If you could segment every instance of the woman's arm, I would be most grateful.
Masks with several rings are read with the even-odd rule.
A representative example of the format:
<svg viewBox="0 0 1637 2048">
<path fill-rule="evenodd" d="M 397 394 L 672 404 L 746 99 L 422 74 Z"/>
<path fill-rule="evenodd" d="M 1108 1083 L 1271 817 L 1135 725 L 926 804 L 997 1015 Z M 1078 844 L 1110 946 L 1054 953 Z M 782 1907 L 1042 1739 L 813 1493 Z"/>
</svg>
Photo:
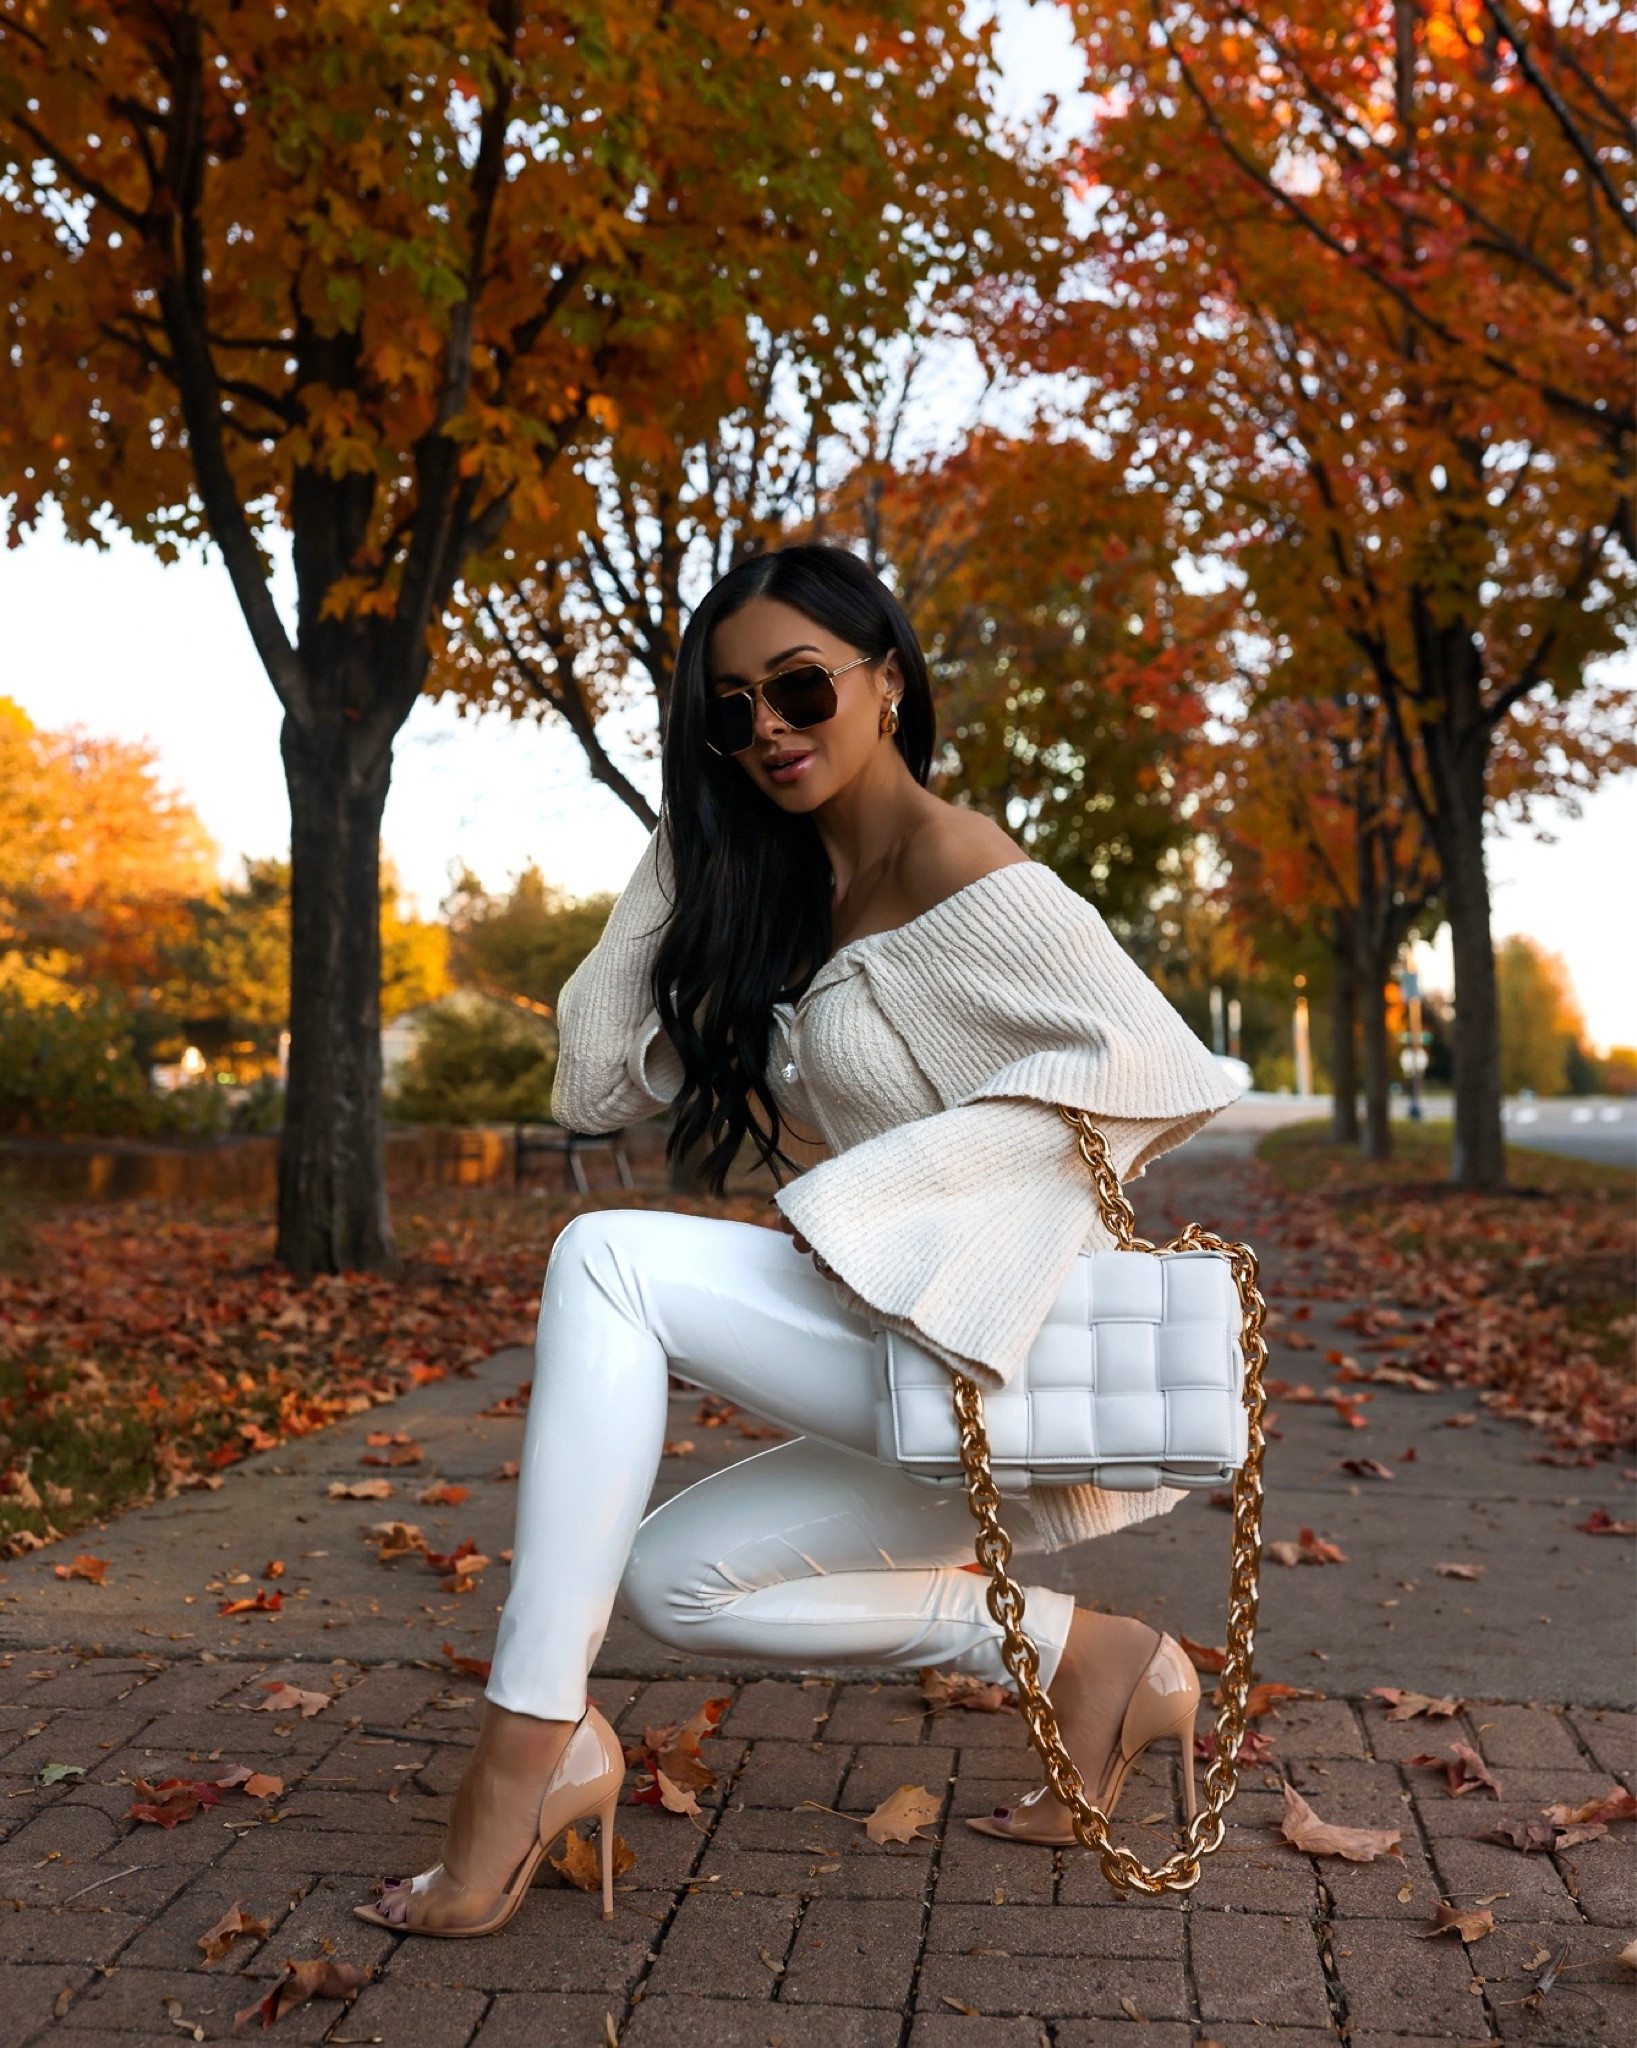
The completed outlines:
<svg viewBox="0 0 1637 2048">
<path fill-rule="evenodd" d="M 651 983 L 653 962 L 672 908 L 672 871 L 663 823 L 649 842 L 598 943 L 562 989 L 557 1006 L 559 1050 L 552 1105 L 554 1119 L 565 1128 L 590 1133 L 606 1133 L 647 1117 L 673 1100 L 683 1081 L 680 1062 L 654 1011 Z"/>
</svg>

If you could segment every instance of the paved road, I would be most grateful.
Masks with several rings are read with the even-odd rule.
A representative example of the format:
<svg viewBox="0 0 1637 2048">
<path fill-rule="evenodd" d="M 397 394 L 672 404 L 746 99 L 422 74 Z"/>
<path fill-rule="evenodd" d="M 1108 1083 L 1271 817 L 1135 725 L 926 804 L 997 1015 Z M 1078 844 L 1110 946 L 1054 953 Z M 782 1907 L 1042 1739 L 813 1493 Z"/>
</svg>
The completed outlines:
<svg viewBox="0 0 1637 2048">
<path fill-rule="evenodd" d="M 1637 1101 L 1627 1097 L 1507 1102 L 1503 1111 L 1508 1141 L 1514 1145 L 1637 1170 Z"/>
</svg>

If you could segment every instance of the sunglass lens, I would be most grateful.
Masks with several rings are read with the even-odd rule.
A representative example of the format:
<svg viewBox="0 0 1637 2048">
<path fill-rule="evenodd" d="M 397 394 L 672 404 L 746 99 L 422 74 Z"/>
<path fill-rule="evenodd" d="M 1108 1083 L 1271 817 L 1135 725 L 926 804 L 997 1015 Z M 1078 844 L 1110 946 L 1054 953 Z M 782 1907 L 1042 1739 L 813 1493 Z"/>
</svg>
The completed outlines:
<svg viewBox="0 0 1637 2048">
<path fill-rule="evenodd" d="M 750 748 L 754 738 L 754 706 L 752 698 L 744 693 L 710 699 L 706 712 L 706 732 L 709 743 L 718 754 L 733 755 Z"/>
<path fill-rule="evenodd" d="M 775 715 L 794 729 L 805 729 L 835 717 L 837 700 L 834 684 L 824 668 L 814 665 L 781 672 L 770 679 L 763 687 L 764 698 Z"/>
</svg>

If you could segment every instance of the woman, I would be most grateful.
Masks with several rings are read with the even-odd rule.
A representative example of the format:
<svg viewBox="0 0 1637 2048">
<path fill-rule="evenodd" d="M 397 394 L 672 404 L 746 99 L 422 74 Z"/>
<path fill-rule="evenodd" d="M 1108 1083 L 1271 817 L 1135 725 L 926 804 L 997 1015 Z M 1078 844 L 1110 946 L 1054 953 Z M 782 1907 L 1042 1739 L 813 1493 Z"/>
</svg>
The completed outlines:
<svg viewBox="0 0 1637 2048">
<path fill-rule="evenodd" d="M 777 1195 L 787 1235 L 725 1220 L 630 1210 L 581 1215 L 558 1237 L 545 1278 L 512 1573 L 478 1745 L 457 1794 L 439 1865 L 358 1911 L 382 1924 L 446 1936 L 494 1932 L 520 1903 L 543 1849 L 567 1824 L 597 1813 L 606 1844 L 621 1780 L 620 1747 L 584 1691 L 618 1589 L 645 1628 L 676 1648 L 790 1664 L 940 1665 L 1003 1681 L 998 1632 L 970 1562 L 973 1531 L 963 1494 L 912 1479 L 880 1453 L 885 1386 L 875 1335 L 891 1327 L 992 1387 L 1017 1371 L 1080 1251 L 1107 1244 L 1058 1102 L 1094 1111 L 1123 1175 L 1194 1132 L 1235 1091 L 1088 906 L 986 819 L 928 793 L 934 718 L 923 656 L 898 602 L 854 556 L 806 545 L 752 559 L 720 580 L 694 614 L 679 654 L 664 754 L 664 818 L 596 949 L 562 993 L 555 1115 L 570 1128 L 607 1131 L 672 1105 L 671 1151 L 700 1152 L 717 1187 L 746 1141 L 775 1164 L 788 1128 L 821 1133 L 832 1155 Z M 1026 1614 L 1069 1750 L 1107 1810 L 1136 1754 L 1161 1735 L 1179 1735 L 1188 1760 L 1198 1681 L 1176 1644 L 1136 1620 L 1078 1610 L 1066 1593 L 1031 1589 Z M 641 1521 L 662 1448 L 668 1371 L 802 1434 L 701 1482 Z M 1111 1493 L 1078 1486 L 1036 1489 L 1007 1516 L 1017 1550 L 1051 1550 L 1173 1507 L 1180 1492 Z M 1032 1843 L 1072 1840 L 1062 1808 L 1044 1791 L 976 1826 Z"/>
</svg>

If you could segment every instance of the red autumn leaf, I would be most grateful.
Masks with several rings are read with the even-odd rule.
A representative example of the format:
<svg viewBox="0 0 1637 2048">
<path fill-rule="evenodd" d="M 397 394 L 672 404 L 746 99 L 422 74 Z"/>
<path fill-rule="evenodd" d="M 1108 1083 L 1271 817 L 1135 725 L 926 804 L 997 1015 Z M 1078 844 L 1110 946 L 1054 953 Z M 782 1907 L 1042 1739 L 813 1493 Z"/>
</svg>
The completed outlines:
<svg viewBox="0 0 1637 2048">
<path fill-rule="evenodd" d="M 104 1584 L 111 1560 L 84 1553 L 76 1556 L 70 1565 L 58 1565 L 54 1567 L 54 1575 L 60 1580 L 83 1580 L 99 1586 Z"/>
<path fill-rule="evenodd" d="M 248 1613 L 278 1613 L 282 1610 L 283 1598 L 281 1593 L 259 1587 L 253 1597 L 243 1598 L 225 1603 L 217 1610 L 222 1617 Z"/>
<path fill-rule="evenodd" d="M 284 1974 L 262 1998 L 237 2012 L 232 2023 L 235 2032 L 259 2014 L 265 2031 L 278 2020 L 315 1997 L 351 2001 L 373 1977 L 373 1970 L 349 1963 L 337 1963 L 321 1958 L 302 1962 L 286 1961 Z"/>
<path fill-rule="evenodd" d="M 470 1496 L 470 1488 L 460 1485 L 439 1482 L 426 1488 L 416 1496 L 417 1504 L 454 1507 L 462 1505 Z"/>
<path fill-rule="evenodd" d="M 1593 1510 L 1586 1520 L 1575 1525 L 1578 1531 L 1593 1535 L 1632 1536 L 1637 1534 L 1637 1521 L 1612 1519 L 1602 1507 Z"/>
<path fill-rule="evenodd" d="M 1479 1754 L 1468 1745 L 1455 1741 L 1446 1756 L 1419 1754 L 1406 1759 L 1410 1766 L 1442 1770 L 1445 1774 L 1450 1797 L 1459 1797 L 1476 1790 L 1488 1790 L 1498 1799 L 1501 1793 L 1499 1782 L 1491 1775 Z"/>
<path fill-rule="evenodd" d="M 283 1792 L 284 1782 L 280 1777 L 255 1771 L 246 1766 L 234 1767 L 223 1776 L 213 1781 L 218 1788 L 224 1790 L 241 1789 L 252 1799 L 275 1798 Z"/>
<path fill-rule="evenodd" d="M 243 1936 L 254 1939 L 264 1939 L 269 1933 L 269 1925 L 247 1915 L 243 1909 L 243 1901 L 237 1901 L 227 1909 L 196 1943 L 206 1963 L 216 1961 L 229 1952 L 235 1939 Z"/>
<path fill-rule="evenodd" d="M 624 1747 L 625 1763 L 640 1774 L 628 1804 L 662 1804 L 658 1778 L 661 1773 L 680 1789 L 697 1792 L 709 1789 L 716 1783 L 716 1774 L 701 1756 L 701 1743 L 710 1736 L 732 1700 L 730 1695 L 708 1700 L 686 1721 L 646 1729 L 642 1742 Z"/>
<path fill-rule="evenodd" d="M 465 1675 L 486 1683 L 491 1675 L 492 1661 L 472 1658 L 457 1653 L 449 1642 L 442 1644 L 443 1654 L 455 1670 Z"/>
<path fill-rule="evenodd" d="M 1227 1653 L 1225 1647 L 1201 1645 L 1182 1634 L 1177 1638 L 1181 1646 L 1199 1672 L 1209 1675 L 1221 1674 L 1225 1667 Z"/>
<path fill-rule="evenodd" d="M 217 1786 L 209 1781 L 193 1781 L 180 1778 L 168 1778 L 155 1785 L 137 1776 L 131 1783 L 140 1796 L 127 1810 L 125 1818 L 156 1825 L 170 1830 L 216 1804 L 220 1796 Z"/>
<path fill-rule="evenodd" d="M 1281 1682 L 1263 1681 L 1252 1686 L 1247 1697 L 1245 1716 L 1247 1721 L 1260 1718 L 1276 1710 L 1283 1700 L 1320 1697 L 1313 1692 Z"/>
</svg>

